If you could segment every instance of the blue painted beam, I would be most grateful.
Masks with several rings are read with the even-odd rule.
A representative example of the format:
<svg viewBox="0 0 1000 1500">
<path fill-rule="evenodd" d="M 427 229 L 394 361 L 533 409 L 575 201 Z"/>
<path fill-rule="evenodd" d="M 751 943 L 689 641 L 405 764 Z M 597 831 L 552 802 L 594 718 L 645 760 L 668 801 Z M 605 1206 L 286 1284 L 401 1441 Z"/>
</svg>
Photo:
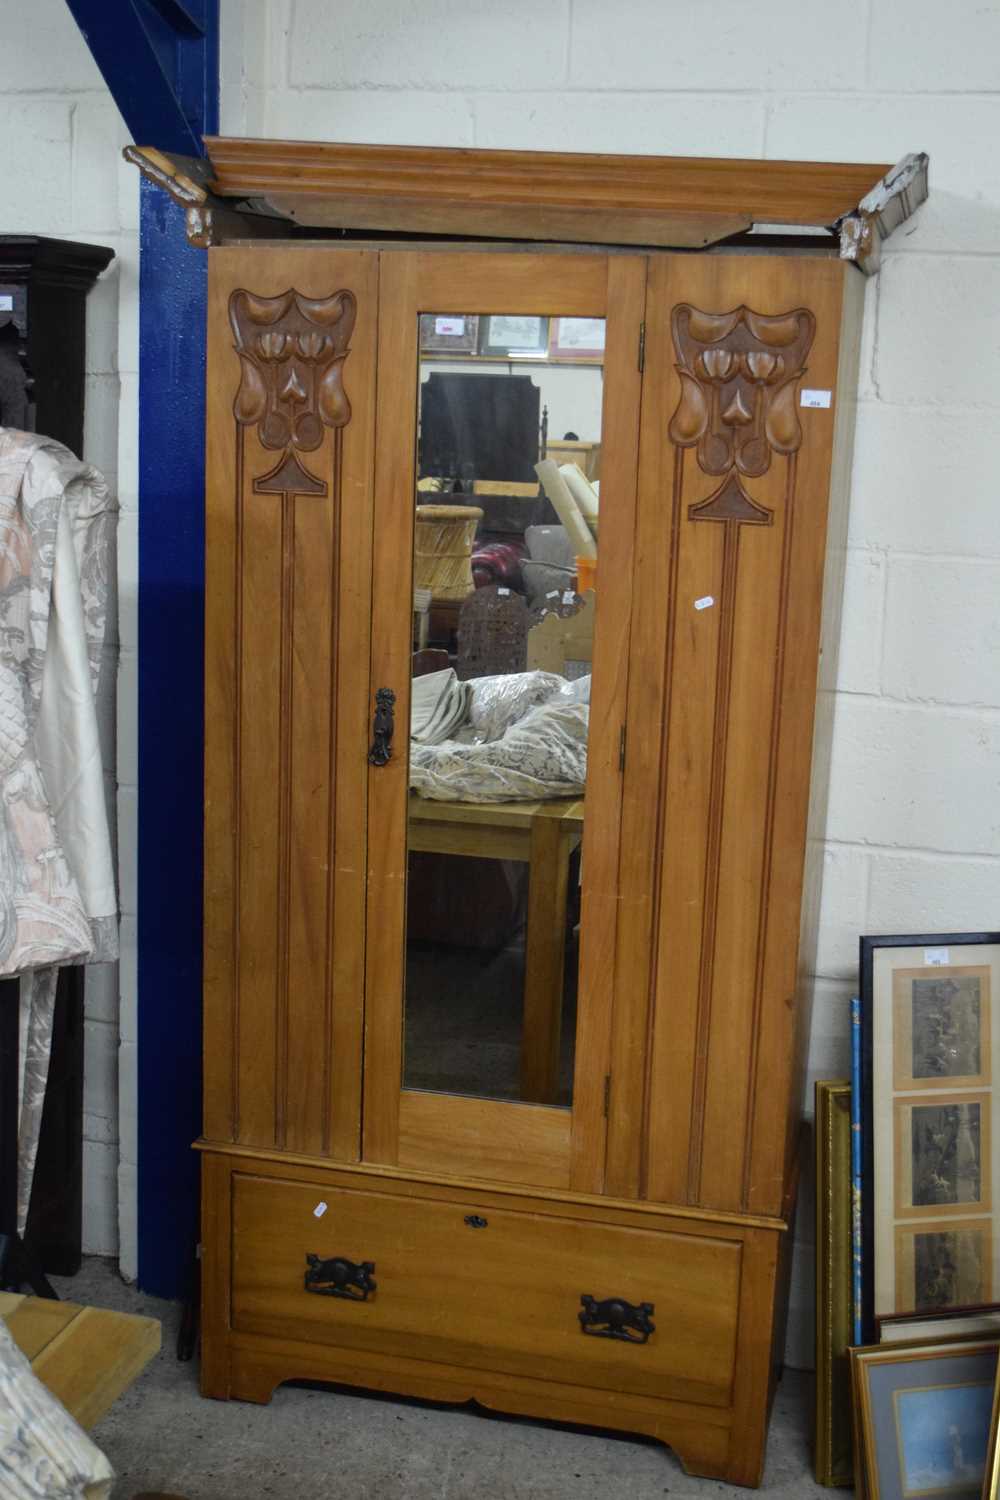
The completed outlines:
<svg viewBox="0 0 1000 1500">
<path fill-rule="evenodd" d="M 166 1298 L 186 1294 L 198 1235 L 198 1162 L 190 1146 L 201 1129 L 201 1010 L 204 508 L 204 386 L 207 259 L 186 240 L 183 210 L 143 179 L 140 214 L 139 562 L 138 1025 L 138 1274 L 141 1287 Z M 219 0 L 66 0 L 136 142 L 183 155 L 203 155 L 202 135 L 217 132 Z"/>
<path fill-rule="evenodd" d="M 136 143 L 184 155 L 204 155 L 201 136 L 218 131 L 218 78 L 219 0 L 66 0 Z"/>
<path fill-rule="evenodd" d="M 171 1298 L 185 1293 L 198 1230 L 198 1161 L 190 1145 L 201 1134 L 201 1007 L 204 532 L 204 405 L 207 256 L 186 241 L 183 209 L 146 180 L 141 181 L 140 286 L 138 839 L 138 1280 L 143 1290 Z"/>
</svg>

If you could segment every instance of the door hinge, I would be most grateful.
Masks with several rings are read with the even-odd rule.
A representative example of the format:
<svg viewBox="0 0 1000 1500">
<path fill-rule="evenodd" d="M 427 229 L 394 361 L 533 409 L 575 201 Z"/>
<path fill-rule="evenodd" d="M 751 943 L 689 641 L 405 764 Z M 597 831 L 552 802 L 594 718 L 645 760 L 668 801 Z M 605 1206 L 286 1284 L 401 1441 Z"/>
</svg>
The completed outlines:
<svg viewBox="0 0 1000 1500">
<path fill-rule="evenodd" d="M 626 757 L 626 726 L 623 724 L 620 729 L 619 754 L 619 771 L 624 773 Z"/>
<path fill-rule="evenodd" d="M 645 357 L 645 350 L 646 328 L 644 321 L 640 323 L 638 346 L 638 369 L 640 373 L 644 371 Z"/>
<path fill-rule="evenodd" d="M 610 1112 L 611 1075 L 607 1074 L 604 1080 L 604 1092 L 603 1109 L 604 1117 L 608 1119 Z"/>
</svg>

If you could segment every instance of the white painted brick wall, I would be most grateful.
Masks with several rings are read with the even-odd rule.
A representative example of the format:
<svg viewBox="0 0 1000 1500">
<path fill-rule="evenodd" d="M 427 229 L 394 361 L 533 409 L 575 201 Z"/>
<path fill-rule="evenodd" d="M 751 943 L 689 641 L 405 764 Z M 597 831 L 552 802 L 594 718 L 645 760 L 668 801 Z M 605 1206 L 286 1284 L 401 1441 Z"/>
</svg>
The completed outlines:
<svg viewBox="0 0 1000 1500">
<path fill-rule="evenodd" d="M 101 468 L 118 491 L 123 508 L 120 587 L 123 603 L 120 627 L 124 668 L 119 696 L 117 778 L 133 789 L 136 783 L 134 669 L 137 640 L 135 624 L 135 519 L 137 503 L 136 397 L 138 361 L 137 313 L 138 193 L 136 174 L 120 160 L 128 134 L 64 0 L 32 0 L 30 7 L 8 5 L 0 10 L 0 136 L 4 150 L 4 186 L 0 232 L 34 232 L 102 244 L 115 249 L 115 261 L 88 298 L 84 456 Z M 89 1252 L 113 1255 L 119 1251 L 118 1186 L 119 966 L 102 966 L 88 971 L 86 998 L 84 1104 L 84 1249 Z M 128 824 L 121 829 L 122 902 L 134 914 L 134 831 Z M 102 725 L 106 747 L 110 747 L 110 795 L 115 793 L 114 724 Z M 122 981 L 128 980 L 129 1005 L 134 1006 L 134 948 L 121 965 Z M 124 1245 L 124 1265 L 134 1270 L 134 1209 L 128 1208 L 131 1239 Z M 128 928 L 134 945 L 134 916 Z"/>
<path fill-rule="evenodd" d="M 453 1 L 353 0 L 331 7 L 322 0 L 256 0 L 238 7 L 252 87 L 222 126 L 253 135 L 400 143 L 892 162 L 911 149 L 930 151 L 932 197 L 892 243 L 880 279 L 868 288 L 821 927 L 805 1108 L 811 1113 L 814 1079 L 848 1074 L 848 1002 L 856 984 L 859 933 L 1000 928 L 1000 181 L 999 6 L 976 0 L 875 0 L 840 8 L 822 0 L 724 0 L 697 8 L 670 0 L 578 0 L 537 8 L 518 0 L 468 5 Z M 793 1363 L 811 1362 L 813 1201 L 808 1183 L 799 1212 L 788 1351 Z"/>
</svg>

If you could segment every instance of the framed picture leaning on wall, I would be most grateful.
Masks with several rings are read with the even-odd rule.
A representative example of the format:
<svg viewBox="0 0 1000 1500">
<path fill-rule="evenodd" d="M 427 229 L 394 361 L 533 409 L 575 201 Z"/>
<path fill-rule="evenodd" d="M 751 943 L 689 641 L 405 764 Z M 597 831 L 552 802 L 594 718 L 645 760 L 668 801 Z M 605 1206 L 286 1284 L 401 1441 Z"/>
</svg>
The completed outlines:
<svg viewBox="0 0 1000 1500">
<path fill-rule="evenodd" d="M 861 938 L 862 1080 L 864 1162 L 862 1184 L 864 1337 L 873 1341 L 876 1319 L 893 1314 L 925 1313 L 992 1302 L 1000 1289 L 1000 1184 L 996 1181 L 1000 1158 L 1000 1061 L 993 1055 L 1000 1038 L 1000 1020 L 992 1013 L 1000 995 L 1000 933 L 967 933 Z"/>
<path fill-rule="evenodd" d="M 864 1347 L 850 1350 L 858 1438 L 857 1449 L 866 1500 L 913 1500 L 917 1497 L 945 1496 L 952 1500 L 980 1500 L 989 1458 L 998 1348 L 994 1341 Z"/>
<path fill-rule="evenodd" d="M 852 1341 L 854 1320 L 852 1246 L 851 1135 L 851 1085 L 849 1081 L 817 1081 L 815 1088 L 816 1182 L 816 1357 L 814 1469 L 818 1483 L 829 1486 L 850 1485 L 853 1481 L 851 1378 L 848 1351 Z"/>
</svg>

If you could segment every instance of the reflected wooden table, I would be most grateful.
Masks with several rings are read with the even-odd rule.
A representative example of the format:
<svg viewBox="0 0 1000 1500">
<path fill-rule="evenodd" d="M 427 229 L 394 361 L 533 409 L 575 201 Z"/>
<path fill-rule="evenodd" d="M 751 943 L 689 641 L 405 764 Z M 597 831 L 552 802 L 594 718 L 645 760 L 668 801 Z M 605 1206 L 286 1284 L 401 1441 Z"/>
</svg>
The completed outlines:
<svg viewBox="0 0 1000 1500">
<path fill-rule="evenodd" d="M 409 848 L 413 851 L 475 856 L 528 862 L 529 875 L 520 1096 L 523 1101 L 555 1104 L 558 1098 L 559 1066 L 569 862 L 582 839 L 584 800 L 571 798 L 532 802 L 486 804 L 432 801 L 411 792 L 409 802 Z"/>
</svg>

